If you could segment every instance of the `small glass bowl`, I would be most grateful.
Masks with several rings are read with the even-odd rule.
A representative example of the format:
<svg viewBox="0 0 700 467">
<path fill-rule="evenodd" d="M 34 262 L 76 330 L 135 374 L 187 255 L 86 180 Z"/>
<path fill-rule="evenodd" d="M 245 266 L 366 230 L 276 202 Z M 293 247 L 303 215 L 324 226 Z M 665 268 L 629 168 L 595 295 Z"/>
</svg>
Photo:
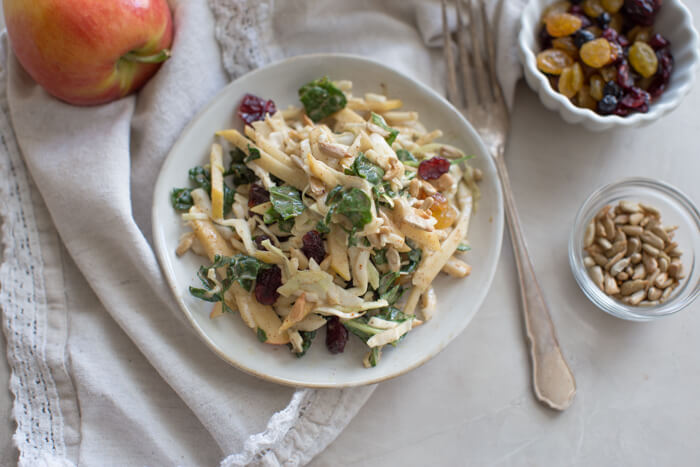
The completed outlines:
<svg viewBox="0 0 700 467">
<path fill-rule="evenodd" d="M 700 216 L 697 208 L 687 196 L 675 188 L 663 182 L 646 178 L 627 178 L 603 187 L 593 192 L 583 204 L 576 216 L 568 247 L 569 260 L 574 277 L 586 296 L 597 306 L 604 311 L 619 318 L 636 321 L 648 321 L 675 313 L 692 303 L 700 294 Z M 664 226 L 678 225 L 673 241 L 677 242 L 683 254 L 681 258 L 684 278 L 666 301 L 654 306 L 634 306 L 623 303 L 609 296 L 597 287 L 589 275 L 584 263 L 584 238 L 585 228 L 593 217 L 606 205 L 615 206 L 622 199 L 651 205 L 661 211 L 661 221 Z"/>
</svg>

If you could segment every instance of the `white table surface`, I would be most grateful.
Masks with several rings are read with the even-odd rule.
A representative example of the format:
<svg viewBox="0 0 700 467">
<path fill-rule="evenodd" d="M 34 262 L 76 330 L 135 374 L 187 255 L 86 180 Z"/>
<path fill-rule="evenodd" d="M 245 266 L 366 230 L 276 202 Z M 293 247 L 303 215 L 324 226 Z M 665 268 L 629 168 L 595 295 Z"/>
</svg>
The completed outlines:
<svg viewBox="0 0 700 467">
<path fill-rule="evenodd" d="M 595 134 L 563 122 L 558 115 L 545 109 L 522 82 L 517 89 L 507 160 L 520 215 L 537 274 L 551 308 L 561 345 L 577 379 L 578 394 L 571 408 L 561 415 L 538 405 L 533 396 L 512 250 L 507 236 L 496 276 L 488 297 L 473 322 L 445 351 L 421 368 L 378 387 L 372 398 L 335 442 L 312 462 L 313 466 L 350 465 L 376 466 L 421 465 L 635 465 L 699 465 L 700 404 L 696 398 L 700 387 L 700 301 L 676 316 L 650 323 L 628 323 L 606 315 L 589 303 L 577 286 L 569 270 L 566 247 L 573 216 L 587 195 L 601 185 L 626 176 L 657 177 L 678 187 L 698 203 L 700 199 L 700 165 L 698 135 L 700 131 L 700 88 L 698 84 L 675 112 L 646 128 Z M 10 416 L 11 396 L 7 390 L 9 373 L 4 357 L 0 361 L 0 466 L 15 466 L 17 454 L 10 441 L 15 426 Z M 688 0 L 699 27 L 700 0 Z M 0 349 L 5 349 L 4 339 L 0 334 Z"/>
</svg>

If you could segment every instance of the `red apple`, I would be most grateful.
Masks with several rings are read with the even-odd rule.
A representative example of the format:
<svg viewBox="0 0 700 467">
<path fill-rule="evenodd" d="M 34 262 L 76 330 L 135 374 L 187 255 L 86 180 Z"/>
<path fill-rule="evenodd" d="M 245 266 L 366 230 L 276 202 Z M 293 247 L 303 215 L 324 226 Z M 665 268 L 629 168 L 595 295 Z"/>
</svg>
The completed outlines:
<svg viewBox="0 0 700 467">
<path fill-rule="evenodd" d="M 127 95 L 138 89 L 157 71 L 161 62 L 169 57 L 173 33 L 172 17 L 166 0 L 4 0 L 4 15 L 12 48 L 19 61 L 32 78 L 57 98 L 76 105 L 90 105 L 108 102 Z"/>
</svg>

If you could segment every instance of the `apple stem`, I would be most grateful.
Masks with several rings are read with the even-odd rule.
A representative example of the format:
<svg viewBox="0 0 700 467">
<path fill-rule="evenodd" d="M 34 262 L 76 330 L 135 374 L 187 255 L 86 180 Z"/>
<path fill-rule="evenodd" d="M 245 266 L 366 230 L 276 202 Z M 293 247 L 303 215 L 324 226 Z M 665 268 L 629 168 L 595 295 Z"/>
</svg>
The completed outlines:
<svg viewBox="0 0 700 467">
<path fill-rule="evenodd" d="M 122 57 L 124 59 L 128 61 L 143 63 L 159 63 L 163 62 L 169 58 L 171 54 L 169 49 L 164 49 L 159 52 L 155 54 L 151 55 L 139 55 L 134 52 L 129 52 Z"/>
</svg>

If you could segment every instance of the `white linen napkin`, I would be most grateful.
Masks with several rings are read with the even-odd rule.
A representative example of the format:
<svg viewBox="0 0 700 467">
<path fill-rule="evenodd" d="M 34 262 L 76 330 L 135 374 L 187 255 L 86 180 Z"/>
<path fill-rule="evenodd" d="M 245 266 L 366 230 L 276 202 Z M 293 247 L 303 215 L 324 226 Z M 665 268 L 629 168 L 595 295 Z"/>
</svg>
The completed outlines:
<svg viewBox="0 0 700 467">
<path fill-rule="evenodd" d="M 5 253 L 0 275 L 3 287 L 0 292 L 15 404 L 20 465 L 211 465 L 223 458 L 222 465 L 298 465 L 306 463 L 336 437 L 371 394 L 373 387 L 338 390 L 291 389 L 255 379 L 223 363 L 201 343 L 183 320 L 162 275 L 150 243 L 152 187 L 164 157 L 186 123 L 230 79 L 277 58 L 310 52 L 333 51 L 356 53 L 378 59 L 438 89 L 443 89 L 442 48 L 428 48 L 440 27 L 439 2 L 308 0 L 301 2 L 274 2 L 270 0 L 210 0 L 211 12 L 204 0 L 171 0 L 176 26 L 173 56 L 139 94 L 99 107 L 77 108 L 55 100 L 33 82 L 10 54 L 0 76 L 2 86 L 0 127 L 3 177 L 0 188 L 3 201 Z M 510 99 L 518 71 L 511 45 L 520 1 L 507 1 L 498 23 L 507 32 L 499 43 L 499 70 L 504 69 L 502 84 Z M 19 148 L 41 198 L 31 186 L 18 153 Z"/>
</svg>

